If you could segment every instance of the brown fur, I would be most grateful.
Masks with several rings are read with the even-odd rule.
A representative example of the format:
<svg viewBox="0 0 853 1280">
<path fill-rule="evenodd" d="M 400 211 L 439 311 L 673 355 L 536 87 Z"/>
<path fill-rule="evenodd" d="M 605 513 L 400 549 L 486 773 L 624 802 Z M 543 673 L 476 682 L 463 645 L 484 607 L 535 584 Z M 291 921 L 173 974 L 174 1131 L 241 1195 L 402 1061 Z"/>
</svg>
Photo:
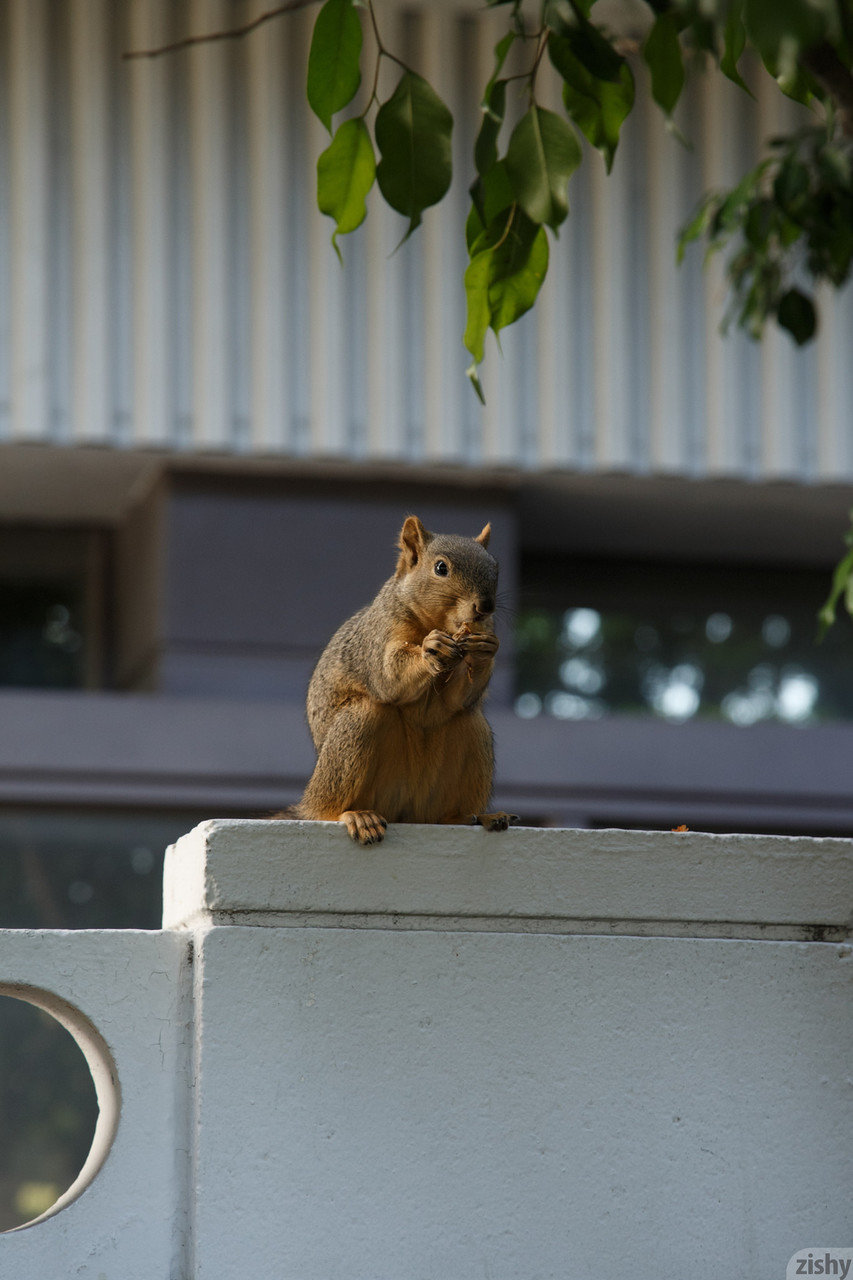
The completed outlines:
<svg viewBox="0 0 853 1280">
<path fill-rule="evenodd" d="M 387 822 L 480 822 L 490 830 L 505 829 L 512 815 L 484 813 L 492 787 L 494 762 L 491 730 L 481 709 L 498 645 L 493 624 L 498 566 L 486 549 L 491 529 L 488 524 L 475 539 L 432 534 L 412 515 L 401 528 L 397 568 L 373 601 L 341 626 L 322 654 L 309 685 L 306 713 L 319 758 L 302 799 L 291 812 L 296 818 L 341 820 L 360 844 L 380 842 Z M 445 575 L 435 572 L 439 560 L 448 568 Z"/>
</svg>

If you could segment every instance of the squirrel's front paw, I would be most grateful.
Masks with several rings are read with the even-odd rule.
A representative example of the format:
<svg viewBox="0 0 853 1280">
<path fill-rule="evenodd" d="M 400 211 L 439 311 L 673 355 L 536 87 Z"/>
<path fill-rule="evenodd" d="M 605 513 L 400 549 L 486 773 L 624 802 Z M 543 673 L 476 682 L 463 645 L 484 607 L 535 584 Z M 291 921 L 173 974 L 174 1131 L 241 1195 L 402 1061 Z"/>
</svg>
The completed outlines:
<svg viewBox="0 0 853 1280">
<path fill-rule="evenodd" d="M 447 674 L 460 662 L 463 656 L 462 647 L 448 634 L 436 629 L 427 634 L 422 644 L 422 653 L 427 666 L 433 675 Z"/>
<path fill-rule="evenodd" d="M 459 643 L 466 657 L 478 661 L 488 661 L 493 659 L 499 647 L 499 639 L 492 633 L 475 633 L 471 632 L 460 639 Z"/>
<path fill-rule="evenodd" d="M 381 842 L 384 836 L 387 823 L 382 816 L 372 811 L 362 810 L 344 811 L 340 816 L 339 820 L 345 824 L 352 839 L 364 846 L 370 845 Z"/>
<path fill-rule="evenodd" d="M 518 815 L 508 813 L 501 811 L 487 814 L 479 814 L 474 816 L 474 823 L 482 826 L 488 831 L 494 832 L 507 830 L 512 823 L 520 821 Z"/>
</svg>

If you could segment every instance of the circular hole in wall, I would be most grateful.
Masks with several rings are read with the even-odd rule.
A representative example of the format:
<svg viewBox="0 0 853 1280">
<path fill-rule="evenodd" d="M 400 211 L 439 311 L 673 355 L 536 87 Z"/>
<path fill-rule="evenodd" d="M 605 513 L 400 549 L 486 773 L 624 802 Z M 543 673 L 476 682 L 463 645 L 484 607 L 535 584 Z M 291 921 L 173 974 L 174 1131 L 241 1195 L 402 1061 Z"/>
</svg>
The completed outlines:
<svg viewBox="0 0 853 1280">
<path fill-rule="evenodd" d="M 97 1031 L 81 1012 L 51 993 L 27 986 L 0 984 L 0 1132 L 3 1136 L 0 1151 L 0 1231 L 14 1230 L 53 1215 L 83 1192 L 101 1167 L 112 1142 L 118 1118 L 118 1090 L 111 1054 Z"/>
</svg>

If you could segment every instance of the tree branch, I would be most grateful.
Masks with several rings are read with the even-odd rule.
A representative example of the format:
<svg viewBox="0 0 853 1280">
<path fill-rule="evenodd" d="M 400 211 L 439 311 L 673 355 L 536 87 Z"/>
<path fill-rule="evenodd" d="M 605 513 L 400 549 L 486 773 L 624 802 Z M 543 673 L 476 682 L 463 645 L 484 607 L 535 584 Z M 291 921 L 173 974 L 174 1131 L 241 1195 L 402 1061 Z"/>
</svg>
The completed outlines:
<svg viewBox="0 0 853 1280">
<path fill-rule="evenodd" d="M 273 18 L 307 7 L 316 0 L 287 0 L 274 8 L 262 13 L 244 26 L 185 38 L 153 49 L 126 51 L 122 56 L 125 61 L 145 58 L 151 59 L 196 45 L 231 39 L 240 39 Z"/>
</svg>

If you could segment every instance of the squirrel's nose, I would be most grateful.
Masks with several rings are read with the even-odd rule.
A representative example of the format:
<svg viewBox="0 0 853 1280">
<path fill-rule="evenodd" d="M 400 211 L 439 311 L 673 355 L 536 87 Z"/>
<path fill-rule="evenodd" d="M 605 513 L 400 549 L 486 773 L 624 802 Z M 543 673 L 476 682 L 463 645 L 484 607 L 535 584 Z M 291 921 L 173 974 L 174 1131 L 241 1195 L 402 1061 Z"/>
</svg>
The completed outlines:
<svg viewBox="0 0 853 1280">
<path fill-rule="evenodd" d="M 475 610 L 478 620 L 483 617 L 494 612 L 495 604 L 494 600 L 489 597 L 484 597 L 477 602 Z"/>
</svg>

